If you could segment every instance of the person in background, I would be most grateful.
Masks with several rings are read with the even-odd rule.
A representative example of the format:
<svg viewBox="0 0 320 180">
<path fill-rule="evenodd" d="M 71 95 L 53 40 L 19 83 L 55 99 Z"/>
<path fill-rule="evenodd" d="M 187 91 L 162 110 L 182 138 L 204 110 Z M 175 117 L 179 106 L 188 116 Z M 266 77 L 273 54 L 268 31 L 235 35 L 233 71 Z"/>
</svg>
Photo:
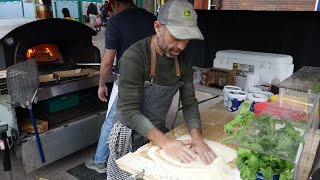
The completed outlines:
<svg viewBox="0 0 320 180">
<path fill-rule="evenodd" d="M 105 1 L 104 5 L 103 6 L 102 5 L 100 9 L 102 16 L 101 14 L 102 23 L 103 21 L 103 26 L 106 26 L 109 15 L 107 8 L 108 2 L 109 1 Z"/>
<path fill-rule="evenodd" d="M 108 6 L 108 1 L 105 1 L 104 4 L 103 3 L 100 7 L 100 11 L 102 12 L 105 8 L 106 10 L 107 4 Z"/>
<path fill-rule="evenodd" d="M 113 67 L 115 56 L 116 58 L 116 62 L 114 70 L 116 74 L 119 74 L 118 62 L 124 52 L 134 43 L 155 33 L 154 31 L 153 24 L 156 20 L 155 16 L 147 11 L 136 7 L 132 0 L 110 0 L 108 5 L 106 8 L 112 16 L 109 20 L 105 32 L 105 49 L 100 68 L 100 76 L 98 94 L 99 100 L 107 102 L 108 90 L 105 83 Z M 108 105 L 108 109 L 105 121 L 102 127 L 96 152 L 94 158 L 89 160 L 85 163 L 88 168 L 93 169 L 100 173 L 105 173 L 107 169 L 106 166 L 107 159 L 109 155 L 109 148 L 106 143 L 110 132 L 116 110 L 118 87 L 118 81 L 115 81 L 111 93 Z"/>
<path fill-rule="evenodd" d="M 76 19 L 71 16 L 70 17 L 70 13 L 68 9 L 69 8 L 63 8 L 62 11 L 63 16 L 64 14 L 64 19 L 66 19 L 76 21 Z"/>
<path fill-rule="evenodd" d="M 131 151 L 135 151 L 140 147 L 150 141 L 161 148 L 167 155 L 180 162 L 185 163 L 191 163 L 198 155 L 204 164 L 211 164 L 216 156 L 215 154 L 205 142 L 202 134 L 198 104 L 193 83 L 193 77 L 192 60 L 189 58 L 184 50 L 190 40 L 194 39 L 203 40 L 204 38 L 197 25 L 197 15 L 191 4 L 185 0 L 169 0 L 160 8 L 158 18 L 154 24 L 155 34 L 140 41 L 134 44 L 124 53 L 119 62 L 120 73 L 119 82 L 118 107 L 114 119 L 114 125 L 109 136 L 108 140 L 110 151 L 107 167 L 107 179 L 118 180 L 127 178 L 130 175 L 120 170 L 116 163 L 116 159 L 120 158 Z M 191 140 L 185 141 L 174 140 L 167 137 L 165 134 L 168 130 L 165 126 L 165 120 L 174 96 L 179 91 L 183 107 L 183 113 L 185 121 L 191 135 Z"/>
<path fill-rule="evenodd" d="M 91 2 L 88 7 L 87 11 L 87 15 L 90 21 L 90 25 L 93 30 L 94 28 L 94 24 L 95 26 L 96 19 L 98 15 L 98 10 L 96 5 Z"/>
</svg>

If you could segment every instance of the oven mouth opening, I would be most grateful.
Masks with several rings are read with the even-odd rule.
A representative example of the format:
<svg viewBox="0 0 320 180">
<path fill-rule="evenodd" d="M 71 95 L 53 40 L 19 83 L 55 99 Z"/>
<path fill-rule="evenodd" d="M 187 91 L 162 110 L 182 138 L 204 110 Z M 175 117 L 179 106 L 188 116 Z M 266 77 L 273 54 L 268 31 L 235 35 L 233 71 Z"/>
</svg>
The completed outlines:
<svg viewBox="0 0 320 180">
<path fill-rule="evenodd" d="M 39 63 L 49 63 L 53 62 L 58 63 L 63 63 L 62 55 L 61 54 L 57 45 L 55 44 L 40 44 L 27 49 L 26 56 L 27 60 L 34 59 Z"/>
</svg>

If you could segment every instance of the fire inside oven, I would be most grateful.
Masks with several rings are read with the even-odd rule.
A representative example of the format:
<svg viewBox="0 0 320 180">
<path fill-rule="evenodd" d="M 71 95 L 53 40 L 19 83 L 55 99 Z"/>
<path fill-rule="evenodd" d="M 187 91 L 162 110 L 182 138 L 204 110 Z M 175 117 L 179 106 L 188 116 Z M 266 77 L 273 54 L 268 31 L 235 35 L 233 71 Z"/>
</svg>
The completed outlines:
<svg viewBox="0 0 320 180">
<path fill-rule="evenodd" d="M 34 59 L 39 62 L 48 62 L 57 61 L 62 62 L 62 56 L 57 45 L 53 44 L 41 44 L 28 49 L 26 55 L 27 60 Z"/>
</svg>

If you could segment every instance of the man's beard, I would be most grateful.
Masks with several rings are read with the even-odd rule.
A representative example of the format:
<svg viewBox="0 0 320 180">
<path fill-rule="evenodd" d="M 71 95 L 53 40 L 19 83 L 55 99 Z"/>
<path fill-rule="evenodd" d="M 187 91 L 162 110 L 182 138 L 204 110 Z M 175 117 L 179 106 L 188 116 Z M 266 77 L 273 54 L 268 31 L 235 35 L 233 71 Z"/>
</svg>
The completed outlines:
<svg viewBox="0 0 320 180">
<path fill-rule="evenodd" d="M 170 57 L 168 58 L 173 58 L 176 56 L 173 56 L 170 52 L 170 48 L 169 50 L 164 41 L 164 31 L 161 31 L 160 35 L 155 37 L 157 38 L 157 45 L 160 49 L 160 50 L 164 52 L 165 56 Z"/>
</svg>

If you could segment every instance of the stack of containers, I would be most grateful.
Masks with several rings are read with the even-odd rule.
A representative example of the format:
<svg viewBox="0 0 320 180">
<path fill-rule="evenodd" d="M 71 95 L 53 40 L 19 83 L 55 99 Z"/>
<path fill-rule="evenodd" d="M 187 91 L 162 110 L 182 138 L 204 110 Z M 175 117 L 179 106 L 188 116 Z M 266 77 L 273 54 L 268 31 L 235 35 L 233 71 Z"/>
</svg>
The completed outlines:
<svg viewBox="0 0 320 180">
<path fill-rule="evenodd" d="M 254 79 L 254 83 L 250 82 L 250 86 L 260 85 L 271 84 L 272 80 L 277 79 L 281 81 L 292 75 L 294 67 L 293 62 L 293 58 L 289 55 L 269 53 L 256 52 L 235 50 L 221 50 L 216 53 L 216 56 L 213 62 L 213 67 L 231 70 L 235 67 L 237 67 L 236 86 L 245 89 L 246 81 L 246 77 L 249 72 L 251 76 L 250 78 Z"/>
<path fill-rule="evenodd" d="M 266 102 L 268 101 L 270 96 L 273 95 L 272 93 L 267 95 L 268 94 L 264 94 L 264 93 L 261 89 L 257 88 L 250 88 L 248 92 L 249 93 L 244 92 L 240 87 L 228 85 L 226 87 L 225 85 L 223 90 L 224 98 L 224 105 L 227 106 L 228 110 L 232 112 L 233 112 L 237 111 L 242 103 L 243 102 L 246 100 L 252 101 L 251 102 L 251 106 L 250 111 L 253 112 L 254 112 L 254 105 L 257 103 L 262 102 Z M 264 92 L 267 93 L 269 92 Z"/>
<path fill-rule="evenodd" d="M 232 112 L 233 112 L 237 111 L 241 104 L 246 99 L 247 95 L 245 92 L 244 93 L 240 87 L 227 85 L 228 86 L 224 86 L 223 92 L 224 96 L 224 105 L 227 106 L 228 110 Z"/>
</svg>

